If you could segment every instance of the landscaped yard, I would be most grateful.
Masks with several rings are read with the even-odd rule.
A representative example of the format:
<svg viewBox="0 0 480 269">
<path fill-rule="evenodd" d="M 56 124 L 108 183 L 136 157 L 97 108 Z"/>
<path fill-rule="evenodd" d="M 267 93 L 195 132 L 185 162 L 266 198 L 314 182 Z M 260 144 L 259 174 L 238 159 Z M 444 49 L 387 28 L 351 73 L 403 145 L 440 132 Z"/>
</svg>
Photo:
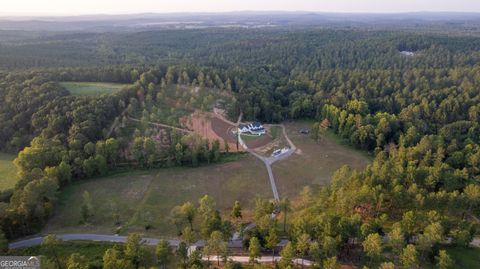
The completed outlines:
<svg viewBox="0 0 480 269">
<path fill-rule="evenodd" d="M 15 158 L 15 156 L 10 154 L 0 153 L 0 190 L 9 189 L 14 187 L 16 182 L 16 168 L 12 162 Z"/>
<path fill-rule="evenodd" d="M 72 95 L 85 96 L 95 96 L 105 94 L 111 94 L 116 92 L 129 85 L 129 84 L 110 83 L 90 82 L 61 82 L 60 84 L 68 90 Z"/>
</svg>

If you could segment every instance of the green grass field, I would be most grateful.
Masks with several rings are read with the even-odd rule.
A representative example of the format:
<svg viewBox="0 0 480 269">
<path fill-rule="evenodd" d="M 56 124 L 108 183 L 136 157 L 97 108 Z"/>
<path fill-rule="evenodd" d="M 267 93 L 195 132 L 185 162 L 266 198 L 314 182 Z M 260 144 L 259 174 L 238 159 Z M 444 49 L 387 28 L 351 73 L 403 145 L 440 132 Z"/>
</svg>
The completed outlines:
<svg viewBox="0 0 480 269">
<path fill-rule="evenodd" d="M 92 260 L 101 262 L 104 253 L 107 249 L 111 248 L 114 244 L 106 242 L 99 242 L 77 241 L 66 241 L 61 243 L 61 247 L 57 249 L 60 260 L 68 260 L 68 258 L 71 254 L 76 253 L 83 255 Z M 9 250 L 8 255 L 17 256 L 31 256 L 44 255 L 45 250 L 40 246 L 27 247 L 29 248 L 13 249 Z"/>
<path fill-rule="evenodd" d="M 0 153 L 0 190 L 9 189 L 14 187 L 16 182 L 16 169 L 12 161 L 15 159 L 15 156 L 10 154 Z"/>
<path fill-rule="evenodd" d="M 329 183 L 334 172 L 344 165 L 348 165 L 355 169 L 360 170 L 370 163 L 370 158 L 363 152 L 354 149 L 348 146 L 340 144 L 330 136 L 325 136 L 317 142 L 310 138 L 309 134 L 299 134 L 300 128 L 311 128 L 312 122 L 308 121 L 298 121 L 285 124 L 288 136 L 300 151 L 300 154 L 295 154 L 284 160 L 275 163 L 272 168 L 280 195 L 283 196 L 293 197 L 299 193 L 303 187 L 308 185 L 312 186 L 325 185 Z"/>
<path fill-rule="evenodd" d="M 232 162 L 204 166 L 197 168 L 176 168 L 147 171 L 128 172 L 108 177 L 76 182 L 62 191 L 59 205 L 54 216 L 43 232 L 54 232 L 58 233 L 75 232 L 103 233 L 112 234 L 116 232 L 118 227 L 114 225 L 113 212 L 117 211 L 120 216 L 122 229 L 120 233 L 137 232 L 158 236 L 174 237 L 176 233 L 174 225 L 170 223 L 169 215 L 172 208 L 187 201 L 197 202 L 203 195 L 208 194 L 215 198 L 221 212 L 227 215 L 235 200 L 239 200 L 244 208 L 244 216 L 248 221 L 255 197 L 273 198 L 266 170 L 262 162 L 250 155 L 246 155 Z M 307 185 L 321 185 L 328 184 L 334 172 L 345 163 L 356 169 L 364 168 L 370 161 L 365 155 L 346 146 L 339 145 L 327 138 L 317 143 L 308 136 L 298 134 L 297 128 L 305 126 L 304 122 L 286 124 L 290 137 L 301 151 L 301 155 L 295 155 L 274 164 L 273 169 L 280 196 L 294 197 Z M 95 215 L 89 225 L 80 224 L 80 209 L 83 191 L 88 191 L 92 198 Z M 153 228 L 145 232 L 144 226 L 149 222 Z"/>
<path fill-rule="evenodd" d="M 247 155 L 238 161 L 193 168 L 181 168 L 161 169 L 153 171 L 142 171 L 78 182 L 68 187 L 62 192 L 59 205 L 54 216 L 43 232 L 66 232 L 115 233 L 117 227 L 114 223 L 112 213 L 117 210 L 122 224 L 125 228 L 121 233 L 136 232 L 158 236 L 176 236 L 176 231 L 174 225 L 170 223 L 169 215 L 172 208 L 187 201 L 197 202 L 203 195 L 208 194 L 215 198 L 221 211 L 228 214 L 234 202 L 238 199 L 244 208 L 246 219 L 250 215 L 248 209 L 253 207 L 254 198 L 259 197 L 271 198 L 271 190 L 268 182 L 267 173 L 262 164 L 253 157 Z M 91 194 L 95 214 L 90 225 L 79 224 L 80 218 L 80 206 L 82 202 L 82 194 L 85 190 Z M 153 228 L 146 232 L 144 227 L 147 222 L 152 224 Z"/>
<path fill-rule="evenodd" d="M 469 249 L 461 248 L 455 248 L 451 247 L 453 248 L 448 248 L 446 249 L 449 255 L 451 256 L 455 263 L 454 268 L 479 268 L 480 262 L 480 248 L 467 248 Z"/>
<path fill-rule="evenodd" d="M 124 87 L 130 85 L 128 84 L 107 83 L 91 82 L 61 82 L 60 84 L 68 90 L 72 95 L 83 96 L 95 96 L 105 94 L 111 94 L 116 92 L 120 90 Z"/>
<path fill-rule="evenodd" d="M 271 135 L 272 139 L 276 139 L 279 135 L 280 133 L 281 135 L 281 128 L 278 126 L 272 126 L 270 129 L 270 137 Z"/>
</svg>

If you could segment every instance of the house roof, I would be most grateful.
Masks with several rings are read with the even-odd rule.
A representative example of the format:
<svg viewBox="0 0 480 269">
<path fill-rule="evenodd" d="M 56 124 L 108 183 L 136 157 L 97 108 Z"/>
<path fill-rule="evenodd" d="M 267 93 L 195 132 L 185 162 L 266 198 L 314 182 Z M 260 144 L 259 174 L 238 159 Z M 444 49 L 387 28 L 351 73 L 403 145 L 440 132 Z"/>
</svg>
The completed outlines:
<svg viewBox="0 0 480 269">
<path fill-rule="evenodd" d="M 244 129 L 245 128 L 249 130 L 263 130 L 264 128 L 262 124 L 258 122 L 253 122 L 255 123 L 245 124 L 240 124 L 239 127 L 240 129 Z"/>
</svg>

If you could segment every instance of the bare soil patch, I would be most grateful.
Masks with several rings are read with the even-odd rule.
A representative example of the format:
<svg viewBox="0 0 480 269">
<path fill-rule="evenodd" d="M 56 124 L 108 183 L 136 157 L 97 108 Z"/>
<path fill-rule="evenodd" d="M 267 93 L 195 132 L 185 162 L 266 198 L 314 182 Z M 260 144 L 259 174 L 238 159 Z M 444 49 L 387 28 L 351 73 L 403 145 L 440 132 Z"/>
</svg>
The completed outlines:
<svg viewBox="0 0 480 269">
<path fill-rule="evenodd" d="M 229 142 L 237 144 L 236 143 L 236 137 L 234 133 L 232 132 L 234 131 L 236 127 L 222 120 L 217 117 L 212 117 L 211 120 L 211 126 L 213 131 L 220 137 L 221 137 Z"/>
<path fill-rule="evenodd" d="M 187 118 L 182 119 L 183 124 L 189 129 L 191 130 L 212 142 L 217 139 L 220 141 L 220 148 L 223 152 L 225 150 L 224 141 L 226 140 L 229 146 L 229 151 L 234 152 L 243 151 L 242 147 L 237 148 L 235 137 L 231 134 L 230 130 L 236 127 L 220 119 L 214 113 L 210 113 L 206 112 L 196 111 Z"/>
</svg>

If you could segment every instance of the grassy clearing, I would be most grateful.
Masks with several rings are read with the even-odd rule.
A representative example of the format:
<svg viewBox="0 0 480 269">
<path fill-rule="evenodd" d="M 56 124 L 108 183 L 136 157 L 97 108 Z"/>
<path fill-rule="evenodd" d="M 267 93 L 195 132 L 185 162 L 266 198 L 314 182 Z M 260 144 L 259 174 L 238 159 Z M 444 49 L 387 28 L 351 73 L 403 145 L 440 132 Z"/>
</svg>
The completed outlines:
<svg viewBox="0 0 480 269">
<path fill-rule="evenodd" d="M 349 140 L 340 137 L 336 134 L 330 129 L 327 130 L 322 133 L 323 137 L 324 138 L 325 138 L 345 147 L 346 147 L 358 153 L 363 155 L 367 158 L 371 160 L 373 160 L 375 156 L 372 152 L 365 151 L 360 149 L 356 148 L 350 144 Z"/>
<path fill-rule="evenodd" d="M 198 168 L 177 168 L 127 172 L 106 177 L 77 182 L 68 187 L 61 193 L 60 202 L 54 216 L 43 232 L 47 233 L 52 232 L 58 233 L 75 232 L 102 233 L 112 234 L 117 232 L 117 227 L 122 226 L 120 233 L 136 232 L 159 237 L 171 237 L 176 235 L 175 226 L 170 223 L 169 215 L 172 208 L 187 201 L 197 202 L 203 195 L 208 194 L 215 198 L 222 213 L 228 214 L 235 200 L 240 200 L 244 209 L 245 220 L 250 220 L 255 197 L 273 198 L 266 170 L 262 162 L 250 155 L 231 155 L 233 162 L 229 162 L 203 166 Z M 281 197 L 295 197 L 305 185 L 323 185 L 328 183 L 336 170 L 345 164 L 357 169 L 363 169 L 370 161 L 366 156 L 350 148 L 336 143 L 327 137 L 317 143 L 308 136 L 299 134 L 298 129 L 302 127 L 310 127 L 309 123 L 304 122 L 286 123 L 288 135 L 301 151 L 301 155 L 294 155 L 273 165 L 275 177 Z M 89 225 L 80 224 L 80 209 L 83 191 L 88 191 L 92 197 L 95 214 Z M 120 216 L 120 225 L 114 225 L 114 211 Z M 150 224 L 153 228 L 147 231 L 144 229 L 146 224 Z"/>
<path fill-rule="evenodd" d="M 101 263 L 102 261 L 103 255 L 107 249 L 111 248 L 114 244 L 106 242 L 77 241 L 70 241 L 66 242 L 62 242 L 61 247 L 57 248 L 58 253 L 60 260 L 67 260 L 70 255 L 74 253 L 78 253 L 86 257 L 95 262 Z M 27 247 L 29 248 L 13 249 L 9 250 L 8 255 L 15 256 L 32 256 L 43 255 L 45 252 L 41 246 Z"/>
<path fill-rule="evenodd" d="M 453 248 L 447 248 L 447 253 L 451 256 L 455 263 L 454 268 L 478 268 L 480 264 L 480 248 L 470 248 L 466 249 L 464 248 L 455 248 L 451 247 Z"/>
<path fill-rule="evenodd" d="M 254 135 L 242 134 L 240 135 L 242 139 L 242 140 L 246 142 L 255 141 L 261 138 L 263 136 Z"/>
<path fill-rule="evenodd" d="M 105 94 L 111 94 L 116 92 L 129 85 L 129 84 L 106 83 L 94 82 L 61 82 L 60 84 L 68 90 L 72 95 L 83 96 L 95 96 Z"/>
<path fill-rule="evenodd" d="M 123 227 L 120 233 L 138 232 L 150 235 L 171 237 L 176 235 L 175 226 L 170 223 L 169 215 L 172 208 L 187 201 L 197 202 L 203 195 L 208 194 L 215 198 L 222 213 L 228 214 L 233 203 L 237 200 L 241 202 L 244 209 L 244 214 L 247 219 L 251 216 L 249 209 L 253 208 L 255 197 L 271 198 L 271 191 L 266 171 L 261 163 L 251 156 L 239 159 L 239 161 L 193 168 L 179 168 L 163 169 L 147 172 L 135 172 L 79 182 L 71 185 L 62 192 L 59 205 L 54 216 L 43 232 L 67 233 L 65 232 L 115 233 L 117 229 L 112 216 L 115 211 L 120 215 L 120 220 Z M 82 202 L 82 194 L 85 190 L 91 194 L 94 211 L 94 216 L 90 225 L 79 224 L 80 218 L 80 206 Z M 152 229 L 145 231 L 144 227 L 148 223 L 152 225 Z"/>
<path fill-rule="evenodd" d="M 0 190 L 9 189 L 14 187 L 16 182 L 16 168 L 12 162 L 15 158 L 15 156 L 10 154 L 0 153 Z"/>
<path fill-rule="evenodd" d="M 276 163 L 272 166 L 280 196 L 285 196 L 292 197 L 298 194 L 304 186 L 324 185 L 329 183 L 334 172 L 344 165 L 348 165 L 355 169 L 362 170 L 371 160 L 363 153 L 344 145 L 340 144 L 329 136 L 325 136 L 318 142 L 311 139 L 309 135 L 302 134 L 298 133 L 301 128 L 310 128 L 312 123 L 308 121 L 297 121 L 285 124 L 288 136 L 301 152 L 301 154 L 295 154 L 286 159 Z"/>
<path fill-rule="evenodd" d="M 272 126 L 270 129 L 270 137 L 271 135 L 272 139 L 276 139 L 279 135 L 281 131 L 281 128 L 278 126 Z"/>
</svg>

